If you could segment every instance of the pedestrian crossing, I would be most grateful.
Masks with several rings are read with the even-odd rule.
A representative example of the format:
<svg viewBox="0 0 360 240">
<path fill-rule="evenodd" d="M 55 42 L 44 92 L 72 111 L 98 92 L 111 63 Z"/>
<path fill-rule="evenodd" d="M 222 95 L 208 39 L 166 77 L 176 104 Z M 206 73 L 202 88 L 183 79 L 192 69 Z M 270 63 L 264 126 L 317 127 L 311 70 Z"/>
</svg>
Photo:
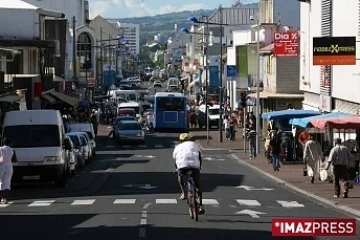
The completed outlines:
<svg viewBox="0 0 360 240">
<path fill-rule="evenodd" d="M 52 206 L 58 204 L 63 204 L 71 206 L 69 207 L 84 206 L 89 206 L 96 205 L 99 201 L 99 204 L 104 205 L 104 204 L 109 205 L 109 204 L 116 205 L 130 205 L 138 203 L 142 204 L 145 200 L 141 199 L 120 198 L 111 200 L 109 199 L 79 199 L 69 200 L 65 199 L 59 200 L 35 200 L 31 202 L 17 201 L 9 202 L 9 204 L 0 204 L 0 209 L 10 207 L 16 205 L 25 205 L 30 208 L 43 208 Z M 297 208 L 304 208 L 305 204 L 296 201 L 276 200 L 273 201 L 265 200 L 262 202 L 257 200 L 251 199 L 236 199 L 232 200 L 218 199 L 203 199 L 203 204 L 213 206 L 244 207 L 250 207 L 254 208 L 259 207 L 278 207 L 290 209 Z M 151 202 L 158 205 L 170 205 L 179 204 L 185 201 L 179 200 L 175 198 L 161 198 L 157 199 L 151 200 L 146 200 L 146 202 Z"/>
<path fill-rule="evenodd" d="M 179 144 L 175 143 L 172 143 L 170 142 L 166 144 L 150 144 L 152 143 L 146 144 L 137 145 L 121 144 L 113 144 L 105 145 L 104 147 L 107 149 L 135 149 L 133 148 L 140 149 L 160 149 L 169 148 L 173 148 L 177 145 Z"/>
</svg>

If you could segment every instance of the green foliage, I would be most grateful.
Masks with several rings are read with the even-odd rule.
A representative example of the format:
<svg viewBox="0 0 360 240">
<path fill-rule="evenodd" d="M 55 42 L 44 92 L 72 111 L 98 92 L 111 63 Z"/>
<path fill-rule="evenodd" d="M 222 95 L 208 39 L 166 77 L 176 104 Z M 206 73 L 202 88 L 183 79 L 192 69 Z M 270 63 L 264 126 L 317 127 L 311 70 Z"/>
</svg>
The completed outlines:
<svg viewBox="0 0 360 240">
<path fill-rule="evenodd" d="M 140 24 L 140 44 L 143 45 L 147 42 L 153 40 L 154 36 L 159 33 L 163 34 L 165 38 L 173 36 L 175 32 L 175 24 L 177 24 L 178 28 L 185 27 L 189 28 L 192 24 L 186 21 L 189 16 L 194 16 L 199 17 L 203 15 L 207 16 L 212 14 L 215 10 L 213 10 L 208 10 L 186 11 L 173 13 L 160 15 L 134 18 L 112 19 L 123 23 L 127 23 Z"/>
</svg>

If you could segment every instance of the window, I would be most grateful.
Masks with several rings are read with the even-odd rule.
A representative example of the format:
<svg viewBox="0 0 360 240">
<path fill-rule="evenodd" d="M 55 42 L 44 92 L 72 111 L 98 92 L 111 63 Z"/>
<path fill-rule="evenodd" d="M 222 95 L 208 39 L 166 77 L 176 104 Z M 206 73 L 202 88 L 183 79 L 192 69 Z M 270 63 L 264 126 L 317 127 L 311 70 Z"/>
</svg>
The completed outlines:
<svg viewBox="0 0 360 240">
<path fill-rule="evenodd" d="M 220 114 L 220 109 L 209 109 L 209 115 L 216 115 Z"/>
<path fill-rule="evenodd" d="M 73 143 L 75 147 L 79 147 L 80 145 L 80 143 L 78 137 L 74 135 L 70 135 L 69 137 Z"/>
<path fill-rule="evenodd" d="M 136 94 L 129 94 L 128 96 L 128 100 L 131 101 L 137 101 L 137 97 Z"/>
<path fill-rule="evenodd" d="M 18 148 L 24 148 L 47 147 L 57 147 L 61 146 L 60 139 L 59 127 L 55 125 L 25 125 L 21 126 L 9 126 L 5 127 L 4 132 L 4 137 L 5 137 L 11 140 L 13 147 Z"/>
<path fill-rule="evenodd" d="M 157 109 L 161 111 L 185 111 L 185 102 L 183 98 L 158 98 L 157 101 Z"/>
</svg>

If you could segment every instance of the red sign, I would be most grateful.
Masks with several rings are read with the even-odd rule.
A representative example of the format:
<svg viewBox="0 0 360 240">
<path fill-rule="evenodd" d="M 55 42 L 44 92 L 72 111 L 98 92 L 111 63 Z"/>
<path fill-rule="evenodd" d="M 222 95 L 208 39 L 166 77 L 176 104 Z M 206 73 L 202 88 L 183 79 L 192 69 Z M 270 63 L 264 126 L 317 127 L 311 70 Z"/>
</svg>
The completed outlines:
<svg viewBox="0 0 360 240">
<path fill-rule="evenodd" d="M 274 55 L 277 57 L 295 57 L 299 56 L 299 33 L 297 32 L 282 32 L 280 33 L 275 33 L 274 38 Z"/>
<path fill-rule="evenodd" d="M 343 219 L 335 218 L 296 218 L 289 218 L 285 219 L 272 219 L 272 237 L 281 237 L 285 236 L 290 237 L 301 237 L 332 236 L 339 236 L 343 237 L 356 236 L 356 219 L 347 218 Z"/>
</svg>

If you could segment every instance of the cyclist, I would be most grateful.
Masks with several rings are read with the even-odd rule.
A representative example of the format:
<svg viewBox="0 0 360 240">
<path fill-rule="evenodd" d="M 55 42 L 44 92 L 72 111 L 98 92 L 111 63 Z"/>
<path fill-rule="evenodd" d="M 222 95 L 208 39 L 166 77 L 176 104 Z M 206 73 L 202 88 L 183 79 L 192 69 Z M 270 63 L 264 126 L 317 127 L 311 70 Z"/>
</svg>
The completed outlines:
<svg viewBox="0 0 360 240">
<path fill-rule="evenodd" d="M 175 147 L 173 154 L 173 158 L 175 161 L 175 166 L 178 171 L 178 182 L 182 192 L 180 199 L 185 200 L 186 196 L 183 183 L 184 183 L 183 177 L 188 171 L 192 171 L 192 177 L 198 191 L 200 203 L 199 204 L 199 214 L 204 214 L 205 210 L 202 204 L 202 189 L 200 183 L 200 172 L 202 164 L 201 152 L 198 146 L 191 138 L 188 133 L 183 133 L 178 137 L 181 143 Z"/>
</svg>

